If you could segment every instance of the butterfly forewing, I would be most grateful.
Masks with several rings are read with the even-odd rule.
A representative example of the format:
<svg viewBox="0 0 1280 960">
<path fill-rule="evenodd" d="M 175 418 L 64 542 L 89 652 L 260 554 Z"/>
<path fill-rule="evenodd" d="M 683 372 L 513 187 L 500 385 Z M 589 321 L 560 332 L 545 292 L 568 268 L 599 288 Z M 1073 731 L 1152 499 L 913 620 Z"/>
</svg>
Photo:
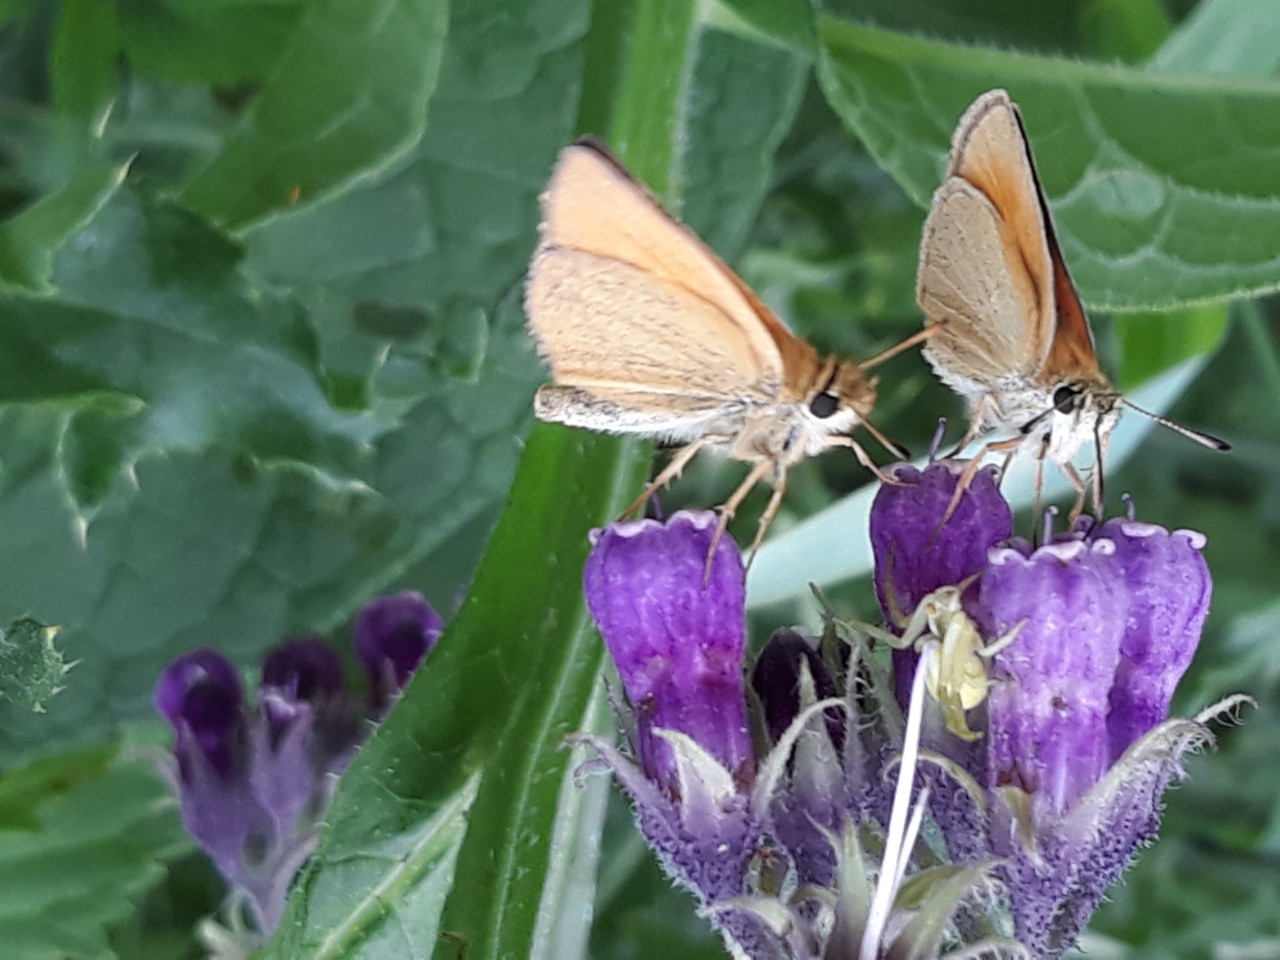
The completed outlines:
<svg viewBox="0 0 1280 960">
<path fill-rule="evenodd" d="M 563 151 L 544 198 L 541 244 L 533 260 L 526 298 L 527 315 L 558 383 L 587 390 L 644 388 L 642 392 L 691 394 L 709 398 L 773 398 L 785 379 L 783 355 L 758 303 L 746 293 L 729 270 L 702 242 L 675 220 L 603 150 L 589 143 L 578 143 Z"/>
<path fill-rule="evenodd" d="M 965 181 L 952 178 L 938 190 L 924 228 L 917 291 L 918 300 L 930 323 L 941 324 L 939 331 L 925 344 L 924 355 L 954 387 L 957 377 L 985 387 L 1004 374 L 1032 375 L 1040 363 L 1032 339 L 1026 335 L 1024 318 L 1037 301 L 1037 291 L 1020 258 L 1007 256 L 1009 245 L 1008 228 L 986 195 Z"/>
<path fill-rule="evenodd" d="M 1089 324 L 1062 255 L 1026 132 L 1017 108 L 1003 90 L 993 90 L 977 99 L 961 120 L 949 169 L 982 190 L 990 199 L 1010 231 L 1016 250 L 1038 292 L 1038 302 L 1033 324 L 1026 325 L 1033 334 L 1038 363 L 1031 373 L 1040 384 L 1046 387 L 1078 375 L 1094 379 L 1101 377 Z"/>
<path fill-rule="evenodd" d="M 943 329 L 926 348 L 926 354 L 949 342 L 985 339 L 1010 347 L 1005 354 L 991 357 L 995 362 L 988 379 L 1007 373 L 1031 378 L 1043 367 L 1052 342 L 1055 323 L 1054 261 L 1045 231 L 1046 221 L 1031 160 L 1015 108 L 1003 91 L 992 91 L 979 98 L 964 114 L 955 134 L 947 178 L 939 190 L 925 230 L 918 283 L 921 302 L 933 323 L 947 320 L 951 330 Z M 996 299 L 976 303 L 976 311 L 958 319 L 933 314 L 926 302 L 932 286 L 948 283 L 960 288 L 975 287 Z M 966 188 L 978 192 L 988 203 L 953 202 L 954 194 L 967 194 Z M 955 254 L 944 259 L 933 246 L 955 246 Z"/>
</svg>

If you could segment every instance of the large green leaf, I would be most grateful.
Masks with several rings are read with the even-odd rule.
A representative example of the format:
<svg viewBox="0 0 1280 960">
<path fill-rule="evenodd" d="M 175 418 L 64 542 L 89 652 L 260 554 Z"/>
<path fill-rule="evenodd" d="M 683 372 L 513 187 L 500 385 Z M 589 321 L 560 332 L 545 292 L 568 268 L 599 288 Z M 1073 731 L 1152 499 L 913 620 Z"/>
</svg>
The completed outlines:
<svg viewBox="0 0 1280 960">
<path fill-rule="evenodd" d="M 1280 46 L 1274 42 L 1280 23 L 1280 7 L 1268 0 L 1202 0 L 1187 18 L 1152 57 L 1150 66 L 1162 70 L 1263 77 L 1276 75 L 1280 70 Z"/>
<path fill-rule="evenodd" d="M 691 147 L 682 158 L 683 188 L 682 218 L 710 245 L 726 259 L 733 259 L 743 246 L 770 181 L 775 153 L 791 124 L 809 73 L 807 62 L 785 49 L 763 46 L 726 32 L 711 29 L 702 31 L 689 94 L 687 133 Z"/>
<path fill-rule="evenodd" d="M 245 661 L 290 633 L 336 628 L 363 602 L 468 532 L 463 549 L 432 564 L 433 580 L 411 582 L 447 612 L 452 607 L 513 475 L 533 389 L 542 375 L 519 314 L 517 282 L 532 247 L 537 193 L 557 148 L 572 136 L 575 58 L 565 50 L 586 28 L 582 5 L 568 0 L 554 17 L 546 7 L 491 57 L 493 8 L 480 4 L 455 11 L 449 36 L 453 55 L 432 114 L 433 142 L 406 168 L 374 175 L 338 200 L 292 211 L 254 232 L 245 264 L 237 245 L 193 215 L 126 187 L 58 252 L 53 280 L 57 298 L 10 297 L 7 325 L 10 405 L 0 410 L 0 525 L 5 615 L 31 614 L 64 627 L 69 656 L 84 660 L 41 722 L 1 707 L 0 722 L 10 734 L 0 753 L 108 732 L 120 718 L 147 713 L 150 687 L 167 660 L 198 644 L 214 645 Z M 440 232 L 425 250 L 396 230 Z M 427 195 L 441 216 L 419 216 L 411 198 Z M 476 129 L 475 116 L 491 116 L 500 135 Z"/>
<path fill-rule="evenodd" d="M 8 771 L 0 780 L 0 809 L 5 819 L 0 835 L 0 934 L 5 957 L 15 960 L 46 960 L 51 957 L 111 958 L 105 927 L 128 913 L 133 900 L 163 875 L 160 859 L 186 846 L 173 800 L 148 761 L 117 759 L 114 747 L 102 747 L 42 760 Z M 24 820 L 15 825 L 12 814 L 16 804 L 24 810 Z"/>
<path fill-rule="evenodd" d="M 53 268 L 54 255 L 68 237 L 85 227 L 112 196 L 125 176 L 127 165 L 108 164 L 97 160 L 86 160 L 60 188 L 44 196 L 18 214 L 0 224 L 0 284 L 42 292 L 46 291 Z"/>
<path fill-rule="evenodd" d="M 922 207 L 939 183 L 951 132 L 967 104 L 985 89 L 1004 85 L 1021 107 L 1068 263 L 1089 306 L 1114 310 L 1165 309 L 1256 294 L 1280 288 L 1280 206 L 1280 82 L 1188 76 L 1052 59 L 923 39 L 826 17 L 820 21 L 820 73 L 832 106 L 880 162 Z"/>
<path fill-rule="evenodd" d="M 230 84 L 263 81 L 274 70 L 308 4 L 299 0 L 270 0 L 248 3 L 238 0 L 129 0 L 117 4 L 122 42 L 130 63 L 144 71 L 194 84 Z"/>
<path fill-rule="evenodd" d="M 118 89 L 117 62 L 120 55 L 120 39 L 116 5 L 95 0 L 67 0 L 61 6 L 52 54 L 56 68 L 52 72 L 54 104 L 64 113 L 91 121 L 98 119 L 109 106 Z"/>
<path fill-rule="evenodd" d="M 277 68 L 247 111 L 237 132 L 226 142 L 221 153 L 188 183 L 181 196 L 194 209 L 219 222 L 241 225 L 303 200 L 308 202 L 356 176 L 389 164 L 417 141 L 425 127 L 427 103 L 437 79 L 449 15 L 446 0 L 318 0 L 307 7 Z"/>
</svg>

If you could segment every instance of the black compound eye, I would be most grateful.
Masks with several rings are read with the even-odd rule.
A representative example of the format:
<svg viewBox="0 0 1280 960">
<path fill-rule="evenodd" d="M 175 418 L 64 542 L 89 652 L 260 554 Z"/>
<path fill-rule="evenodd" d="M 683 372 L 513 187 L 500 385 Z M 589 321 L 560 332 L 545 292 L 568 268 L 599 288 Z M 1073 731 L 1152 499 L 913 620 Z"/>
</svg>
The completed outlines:
<svg viewBox="0 0 1280 960">
<path fill-rule="evenodd" d="M 839 405 L 838 397 L 829 392 L 823 392 L 814 397 L 809 406 L 810 412 L 819 419 L 826 419 L 835 414 Z"/>
<path fill-rule="evenodd" d="M 1052 400 L 1054 408 L 1061 413 L 1071 413 L 1075 408 L 1077 399 L 1080 395 L 1081 391 L 1076 387 L 1064 384 L 1056 388 L 1053 394 Z"/>
</svg>

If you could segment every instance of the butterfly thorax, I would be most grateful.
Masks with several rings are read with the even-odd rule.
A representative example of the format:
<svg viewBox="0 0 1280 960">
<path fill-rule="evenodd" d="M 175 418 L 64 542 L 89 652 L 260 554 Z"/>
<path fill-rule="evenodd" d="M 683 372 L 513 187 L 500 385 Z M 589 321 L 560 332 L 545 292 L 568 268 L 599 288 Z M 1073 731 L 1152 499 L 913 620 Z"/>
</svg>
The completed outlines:
<svg viewBox="0 0 1280 960">
<path fill-rule="evenodd" d="M 875 405 L 878 380 L 865 376 L 855 362 L 826 357 L 801 370 L 788 369 L 787 381 L 776 402 L 749 407 L 745 410 L 741 429 L 730 445 L 730 455 L 743 460 L 768 459 L 784 469 L 828 449 L 832 435 L 849 433 L 863 422 Z"/>
</svg>

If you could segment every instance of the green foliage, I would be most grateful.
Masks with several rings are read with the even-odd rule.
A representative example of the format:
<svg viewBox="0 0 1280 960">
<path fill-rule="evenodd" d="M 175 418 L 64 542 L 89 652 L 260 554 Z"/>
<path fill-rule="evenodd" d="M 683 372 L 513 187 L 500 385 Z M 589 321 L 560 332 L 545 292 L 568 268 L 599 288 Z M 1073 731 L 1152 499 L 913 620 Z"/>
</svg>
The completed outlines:
<svg viewBox="0 0 1280 960">
<path fill-rule="evenodd" d="M 0 779 L 0 887 L 6 892 L 0 900 L 0 936 L 6 956 L 21 960 L 46 960 L 54 956 L 112 958 L 106 927 L 126 916 L 138 895 L 162 876 L 161 858 L 174 855 L 187 845 L 174 814 L 175 805 L 149 762 L 120 757 L 115 747 L 104 745 L 32 762 L 9 770 Z"/>
<path fill-rule="evenodd" d="M 1163 309 L 1276 290 L 1274 237 L 1280 230 L 1280 177 L 1273 156 L 1280 139 L 1280 83 L 1208 76 L 1200 78 L 971 47 L 903 35 L 828 17 L 820 20 L 820 75 L 833 107 L 879 161 L 917 202 L 924 205 L 939 181 L 955 119 L 978 94 L 998 84 L 1007 87 L 1022 109 L 1066 257 L 1086 304 L 1105 310 Z"/>
<path fill-rule="evenodd" d="M 1106 364 L 1126 389 L 1162 382 L 1174 417 L 1234 441 L 1237 453 L 1218 459 L 1171 434 L 1149 433 L 1108 487 L 1135 494 L 1142 518 L 1205 530 L 1217 585 L 1209 638 L 1183 695 L 1187 711 L 1238 688 L 1275 704 L 1280 448 L 1272 417 L 1280 398 L 1275 303 L 1244 300 L 1280 286 L 1280 83 L 1271 0 L 1078 0 L 1045 6 L 1009 0 L 802 2 L 650 0 L 268 0 L 30 0 L 0 5 L 0 618 L 59 623 L 58 649 L 80 664 L 40 691 L 7 669 L 1 678 L 27 701 L 0 704 L 0 948 L 6 957 L 195 955 L 191 918 L 218 909 L 207 884 L 180 884 L 178 814 L 159 781 L 113 738 L 150 709 L 154 679 L 173 656 L 207 643 L 252 671 L 264 649 L 287 635 L 324 631 L 344 645 L 349 617 L 374 594 L 420 588 L 452 621 L 440 646 L 342 782 L 317 857 L 303 874 L 270 957 L 583 956 L 653 957 L 718 955 L 686 898 L 658 879 L 619 808 L 601 842 L 601 797 L 579 792 L 565 734 L 601 720 L 600 649 L 581 602 L 586 536 L 635 496 L 645 449 L 532 422 L 530 396 L 545 375 L 523 328 L 520 283 L 536 239 L 537 199 L 557 150 L 579 133 L 598 133 L 795 327 L 825 348 L 869 355 L 918 327 L 913 279 L 918 231 L 956 120 L 973 95 L 998 83 L 1021 104 L 1072 271 L 1089 305 L 1124 313 L 1097 326 Z M 1278 778 L 1270 710 L 1225 737 L 1220 755 L 1193 761 L 1191 782 L 1171 799 L 1166 834 L 1094 924 L 1120 956 L 1199 956 L 1274 937 Z M 808 562 L 853 573 L 857 521 L 817 520 L 830 537 L 816 548 L 796 523 L 867 479 L 849 457 L 801 466 L 769 545 L 802 591 Z M 914 355 L 885 364 L 876 426 L 921 450 L 939 413 L 959 410 Z M 735 466 L 696 462 L 663 505 L 719 503 L 742 475 Z M 805 616 L 790 603 L 761 614 L 773 623 Z M 771 577 L 767 552 L 752 572 L 754 590 Z M 759 493 L 737 521 L 750 530 Z M 864 583 L 834 595 L 854 604 Z"/>
</svg>

